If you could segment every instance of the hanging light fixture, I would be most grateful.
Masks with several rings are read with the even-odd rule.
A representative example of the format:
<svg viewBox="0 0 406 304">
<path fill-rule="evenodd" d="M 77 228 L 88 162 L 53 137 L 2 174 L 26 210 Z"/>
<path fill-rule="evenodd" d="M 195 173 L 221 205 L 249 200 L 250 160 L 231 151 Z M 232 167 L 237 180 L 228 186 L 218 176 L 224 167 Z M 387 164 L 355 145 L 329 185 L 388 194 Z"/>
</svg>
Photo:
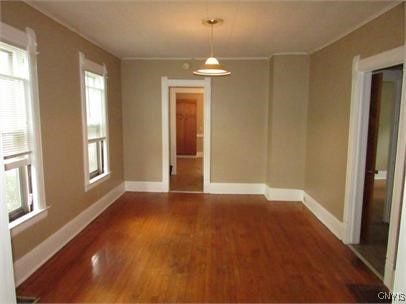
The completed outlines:
<svg viewBox="0 0 406 304">
<path fill-rule="evenodd" d="M 210 57 L 206 59 L 205 63 L 200 68 L 192 73 L 196 75 L 207 76 L 224 76 L 229 75 L 232 73 L 226 70 L 224 66 L 220 64 L 218 60 L 214 56 L 213 33 L 213 29 L 214 25 L 222 24 L 224 20 L 217 18 L 213 19 L 205 19 L 201 22 L 205 25 L 210 25 Z"/>
</svg>

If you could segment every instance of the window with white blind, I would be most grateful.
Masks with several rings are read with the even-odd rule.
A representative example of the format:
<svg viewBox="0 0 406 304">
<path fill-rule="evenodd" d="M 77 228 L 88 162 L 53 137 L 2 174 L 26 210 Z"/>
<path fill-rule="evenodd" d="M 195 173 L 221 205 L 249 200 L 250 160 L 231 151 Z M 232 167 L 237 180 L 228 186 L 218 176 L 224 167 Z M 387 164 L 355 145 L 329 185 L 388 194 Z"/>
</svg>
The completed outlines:
<svg viewBox="0 0 406 304">
<path fill-rule="evenodd" d="M 0 131 L 1 181 L 3 185 L 1 195 L 8 209 L 10 223 L 29 219 L 32 213 L 38 214 L 41 210 L 45 209 L 45 198 L 43 186 L 42 159 L 40 143 L 39 112 L 38 100 L 36 95 L 37 89 L 35 62 L 36 52 L 35 33 L 31 30 L 23 32 L 2 23 L 2 30 L 0 44 Z"/>
<path fill-rule="evenodd" d="M 86 191 L 110 176 L 109 170 L 108 137 L 107 103 L 106 92 L 106 79 L 107 73 L 105 65 L 99 65 L 87 59 L 81 52 L 80 55 L 81 83 L 82 89 L 82 108 L 84 147 L 84 161 L 85 187 Z"/>
</svg>

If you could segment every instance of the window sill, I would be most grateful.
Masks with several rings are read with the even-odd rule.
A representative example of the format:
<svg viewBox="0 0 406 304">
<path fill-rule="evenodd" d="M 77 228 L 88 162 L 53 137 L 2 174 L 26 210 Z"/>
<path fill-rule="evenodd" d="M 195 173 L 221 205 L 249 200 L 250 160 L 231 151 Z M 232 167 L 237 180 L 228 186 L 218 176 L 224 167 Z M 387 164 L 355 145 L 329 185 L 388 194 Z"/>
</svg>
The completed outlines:
<svg viewBox="0 0 406 304">
<path fill-rule="evenodd" d="M 88 180 L 88 184 L 85 185 L 85 190 L 86 192 L 100 184 L 105 181 L 109 179 L 111 175 L 111 171 L 110 171 L 95 177 L 89 181 Z"/>
<path fill-rule="evenodd" d="M 48 213 L 48 209 L 49 207 L 42 209 L 33 211 L 9 223 L 9 227 L 10 233 L 12 237 L 15 236 L 46 217 Z"/>
</svg>

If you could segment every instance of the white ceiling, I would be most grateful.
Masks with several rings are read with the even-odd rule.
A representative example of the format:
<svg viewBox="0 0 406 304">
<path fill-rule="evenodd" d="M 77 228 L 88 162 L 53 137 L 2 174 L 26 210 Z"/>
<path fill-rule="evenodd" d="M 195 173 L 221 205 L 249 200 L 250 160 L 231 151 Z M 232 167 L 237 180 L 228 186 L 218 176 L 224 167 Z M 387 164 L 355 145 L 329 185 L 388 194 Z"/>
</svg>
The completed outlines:
<svg viewBox="0 0 406 304">
<path fill-rule="evenodd" d="M 218 1 L 211 0 L 165 1 L 35 1 L 29 0 L 29 4 L 37 8 L 75 30 L 120 58 L 132 57 L 143 58 L 206 58 L 209 52 L 208 40 L 209 28 L 202 25 L 201 20 L 207 17 L 219 17 L 225 20 L 224 24 L 215 28 L 215 55 L 219 57 L 268 57 L 272 54 L 290 52 L 311 52 L 329 43 L 390 8 L 394 6 L 394 2 L 390 1 Z"/>
</svg>

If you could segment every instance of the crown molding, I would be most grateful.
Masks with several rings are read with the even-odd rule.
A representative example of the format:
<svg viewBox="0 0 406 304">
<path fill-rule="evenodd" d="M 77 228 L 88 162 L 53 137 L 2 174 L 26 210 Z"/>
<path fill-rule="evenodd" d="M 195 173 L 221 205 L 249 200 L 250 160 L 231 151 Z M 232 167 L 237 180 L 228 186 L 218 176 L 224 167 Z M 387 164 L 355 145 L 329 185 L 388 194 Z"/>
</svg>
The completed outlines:
<svg viewBox="0 0 406 304">
<path fill-rule="evenodd" d="M 28 5 L 46 16 L 52 20 L 67 28 L 68 29 L 78 35 L 92 44 L 100 48 L 116 58 L 121 59 L 121 57 L 116 54 L 111 50 L 103 46 L 98 42 L 82 33 L 81 31 L 66 22 L 55 16 L 52 13 L 45 9 L 39 6 L 35 1 L 29 0 L 21 0 Z"/>
<path fill-rule="evenodd" d="M 102 49 L 112 55 L 124 61 L 137 60 L 147 60 L 145 61 L 156 60 L 205 60 L 207 57 L 198 57 L 194 58 L 188 57 L 149 57 L 127 56 L 121 57 L 113 51 L 103 46 L 98 42 L 84 34 L 79 30 L 61 19 L 56 17 L 49 11 L 41 7 L 33 0 L 23 0 L 23 2 L 32 7 L 46 16 L 70 30 L 96 46 Z M 272 56 L 285 55 L 310 55 L 331 45 L 375 19 L 389 11 L 395 7 L 403 3 L 403 1 L 397 0 L 392 3 L 375 14 L 369 17 L 356 25 L 349 30 L 326 43 L 308 52 L 298 51 L 273 53 L 269 56 L 239 57 L 216 57 L 220 60 L 268 60 L 272 58 Z"/>
<path fill-rule="evenodd" d="M 294 55 L 301 56 L 305 55 L 309 55 L 309 53 L 307 52 L 302 51 L 299 51 L 295 52 L 280 52 L 272 53 L 268 59 L 270 59 L 274 56 L 281 56 Z"/>
<path fill-rule="evenodd" d="M 181 60 L 198 61 L 202 61 L 207 59 L 207 57 L 155 57 L 142 57 L 130 56 L 128 57 L 123 57 L 122 60 L 125 61 L 137 60 L 142 61 L 142 60 L 146 61 L 150 61 L 157 60 L 155 61 L 164 60 L 170 60 L 177 61 Z M 263 56 L 261 57 L 216 57 L 217 59 L 222 60 L 268 60 L 269 58 L 270 57 Z"/>
<path fill-rule="evenodd" d="M 331 45 L 345 37 L 365 25 L 389 11 L 395 7 L 403 3 L 403 1 L 399 1 L 397 0 L 381 10 L 375 14 L 369 17 L 355 26 L 353 27 L 349 30 L 326 43 L 315 49 L 310 52 L 310 55 L 315 53 Z"/>
</svg>

